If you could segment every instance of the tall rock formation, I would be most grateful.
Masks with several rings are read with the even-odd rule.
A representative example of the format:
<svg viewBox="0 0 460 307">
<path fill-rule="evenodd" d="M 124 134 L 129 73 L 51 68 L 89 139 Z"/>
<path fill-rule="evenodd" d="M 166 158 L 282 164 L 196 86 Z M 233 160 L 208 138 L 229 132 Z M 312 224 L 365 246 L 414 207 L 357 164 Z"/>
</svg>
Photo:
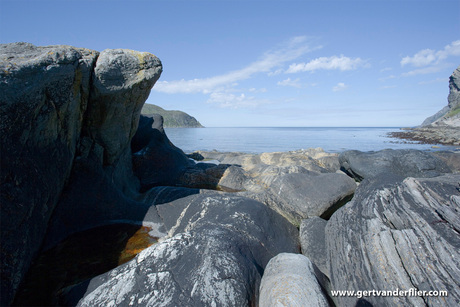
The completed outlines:
<svg viewBox="0 0 460 307">
<path fill-rule="evenodd" d="M 140 111 L 144 102 L 162 70 L 161 62 L 152 54 L 119 49 L 100 52 L 68 46 L 55 46 L 39 47 L 26 43 L 0 44 L 0 116 L 1 152 L 0 196 L 1 204 L 1 305 L 9 305 L 20 282 L 43 241 L 49 222 L 65 184 L 69 180 L 75 161 L 91 155 L 115 186 L 127 194 L 132 193 L 139 187 L 132 174 L 130 141 L 137 129 Z"/>
<path fill-rule="evenodd" d="M 442 109 L 434 115 L 429 117 L 422 123 L 421 127 L 432 126 L 449 126 L 460 127 L 460 65 L 452 74 L 449 79 L 449 86 L 448 105 Z"/>
<path fill-rule="evenodd" d="M 406 128 L 405 131 L 399 132 L 393 132 L 389 134 L 392 138 L 393 137 L 431 144 L 460 145 L 460 65 L 449 78 L 449 86 L 448 105 L 435 114 L 427 118 L 420 127 L 410 129 Z"/>
</svg>

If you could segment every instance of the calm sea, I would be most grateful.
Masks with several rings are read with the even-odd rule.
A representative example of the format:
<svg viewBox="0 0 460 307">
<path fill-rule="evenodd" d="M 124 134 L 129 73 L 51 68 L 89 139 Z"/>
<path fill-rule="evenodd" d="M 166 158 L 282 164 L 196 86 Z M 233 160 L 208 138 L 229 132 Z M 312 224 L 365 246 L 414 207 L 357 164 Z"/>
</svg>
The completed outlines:
<svg viewBox="0 0 460 307">
<path fill-rule="evenodd" d="M 165 128 L 166 133 L 172 143 L 187 153 L 199 150 L 209 151 L 213 150 L 222 151 L 255 153 L 285 151 L 320 147 L 329 152 L 340 152 L 353 149 L 364 151 L 374 151 L 388 148 L 397 149 L 406 149 L 410 148 L 424 150 L 452 150 L 456 147 L 446 146 L 438 146 L 441 148 L 432 148 L 432 145 L 410 144 L 398 139 L 388 137 L 386 133 L 399 131 L 399 128 L 352 128 L 348 128 L 287 127 L 283 128 L 279 127 L 247 128 Z"/>
</svg>

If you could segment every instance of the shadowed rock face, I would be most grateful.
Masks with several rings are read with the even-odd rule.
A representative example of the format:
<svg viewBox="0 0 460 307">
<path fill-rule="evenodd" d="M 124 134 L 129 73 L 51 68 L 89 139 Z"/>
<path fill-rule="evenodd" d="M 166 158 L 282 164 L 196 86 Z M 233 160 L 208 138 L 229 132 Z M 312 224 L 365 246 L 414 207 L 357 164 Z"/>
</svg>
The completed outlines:
<svg viewBox="0 0 460 307">
<path fill-rule="evenodd" d="M 353 200 L 334 214 L 326 225 L 326 237 L 331 281 L 333 290 L 409 290 L 413 287 L 423 291 L 448 290 L 448 297 L 425 297 L 413 296 L 391 297 L 367 297 L 366 299 L 375 306 L 456 306 L 460 300 L 460 289 L 458 281 L 460 277 L 460 222 L 458 213 L 460 209 L 459 175 L 448 174 L 440 177 L 416 179 L 409 177 L 404 180 L 387 175 L 363 182 L 359 187 Z M 357 298 L 345 297 L 337 297 L 340 306 L 354 306 Z"/>
<path fill-rule="evenodd" d="M 151 117 L 141 115 L 138 129 L 132 140 L 131 145 L 133 153 L 133 169 L 135 174 L 140 181 L 141 187 L 141 191 L 145 191 L 153 187 L 163 185 L 172 185 L 178 182 L 179 178 L 186 168 L 195 164 L 184 154 L 184 152 L 172 144 L 166 135 L 163 128 L 163 118 L 156 114 Z"/>
<path fill-rule="evenodd" d="M 132 173 L 131 164 L 130 141 L 136 130 L 141 108 L 151 88 L 159 77 L 162 69 L 160 61 L 154 55 L 127 50 L 107 50 L 100 53 L 90 50 L 68 46 L 56 46 L 38 47 L 26 43 L 0 44 L 0 95 L 1 173 L 1 207 L 2 243 L 1 260 L 2 264 L 1 301 L 3 306 L 10 302 L 19 283 L 41 244 L 50 219 L 66 182 L 70 178 L 74 160 L 92 158 L 93 165 L 98 165 L 105 174 L 111 178 L 110 182 L 126 194 L 133 193 L 138 187 Z"/>
</svg>

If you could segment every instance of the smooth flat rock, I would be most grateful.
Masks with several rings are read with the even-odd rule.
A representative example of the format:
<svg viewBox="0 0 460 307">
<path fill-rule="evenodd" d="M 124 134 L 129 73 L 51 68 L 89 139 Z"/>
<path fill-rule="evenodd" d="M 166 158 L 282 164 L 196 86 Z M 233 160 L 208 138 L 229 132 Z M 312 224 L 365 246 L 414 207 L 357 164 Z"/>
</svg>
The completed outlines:
<svg viewBox="0 0 460 307">
<path fill-rule="evenodd" d="M 259 307 L 284 306 L 300 307 L 307 306 L 329 306 L 327 299 L 320 286 L 315 275 L 312 264 L 308 258 L 299 254 L 282 253 L 271 259 L 266 268 L 260 286 L 260 294 Z"/>
<path fill-rule="evenodd" d="M 405 149 L 399 150 L 388 149 L 375 152 L 363 152 L 355 150 L 342 152 L 339 156 L 339 160 L 342 170 L 357 180 L 361 181 L 365 178 L 371 178 L 376 177 L 384 173 L 391 173 L 404 177 L 434 177 L 446 173 L 451 173 L 452 171 L 444 161 L 429 153 L 411 149 Z"/>
<path fill-rule="evenodd" d="M 352 196 L 356 188 L 355 181 L 344 174 L 338 173 L 291 173 L 275 178 L 268 188 L 268 193 L 265 193 L 265 203 L 281 214 L 295 225 L 300 225 L 301 220 L 309 217 L 318 216 L 328 218 L 340 203 L 346 200 Z"/>
</svg>

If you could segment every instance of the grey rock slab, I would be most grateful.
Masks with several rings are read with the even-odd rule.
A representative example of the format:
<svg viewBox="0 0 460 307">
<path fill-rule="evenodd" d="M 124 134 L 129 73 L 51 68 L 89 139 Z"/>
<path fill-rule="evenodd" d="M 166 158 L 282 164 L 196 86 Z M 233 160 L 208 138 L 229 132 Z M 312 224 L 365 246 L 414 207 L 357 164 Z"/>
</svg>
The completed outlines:
<svg viewBox="0 0 460 307">
<path fill-rule="evenodd" d="M 456 306 L 460 301 L 460 230 L 460 194 L 459 189 L 460 175 L 449 174 L 432 178 L 407 178 L 403 180 L 396 176 L 388 176 L 365 181 L 359 186 L 353 200 L 334 214 L 328 222 L 326 228 L 326 238 L 332 286 L 334 290 L 409 290 L 413 288 L 424 291 L 444 290 L 448 291 L 448 297 L 391 296 L 381 297 L 369 296 L 364 299 L 376 306 Z M 354 306 L 358 298 L 346 297 L 337 297 L 340 306 Z"/>
<path fill-rule="evenodd" d="M 445 162 L 429 153 L 411 149 L 395 150 L 389 149 L 373 152 L 363 152 L 355 150 L 347 151 L 340 154 L 339 159 L 342 170 L 357 180 L 361 180 L 365 178 L 369 178 L 376 177 L 384 173 L 392 173 L 404 177 L 433 177 L 452 172 Z"/>
<path fill-rule="evenodd" d="M 301 220 L 309 217 L 318 216 L 329 216 L 338 204 L 343 201 L 352 196 L 356 188 L 356 182 L 344 174 L 338 173 L 309 173 L 291 173 L 276 178 L 271 184 L 268 189 L 267 200 L 268 205 L 285 217 L 295 225 L 300 225 Z"/>
<path fill-rule="evenodd" d="M 312 263 L 308 258 L 299 254 L 285 253 L 281 253 L 270 260 L 265 270 L 260 287 L 259 307 L 284 306 L 296 306 L 300 307 L 307 306 L 329 306 L 327 298 L 322 291 L 315 275 Z"/>
</svg>

